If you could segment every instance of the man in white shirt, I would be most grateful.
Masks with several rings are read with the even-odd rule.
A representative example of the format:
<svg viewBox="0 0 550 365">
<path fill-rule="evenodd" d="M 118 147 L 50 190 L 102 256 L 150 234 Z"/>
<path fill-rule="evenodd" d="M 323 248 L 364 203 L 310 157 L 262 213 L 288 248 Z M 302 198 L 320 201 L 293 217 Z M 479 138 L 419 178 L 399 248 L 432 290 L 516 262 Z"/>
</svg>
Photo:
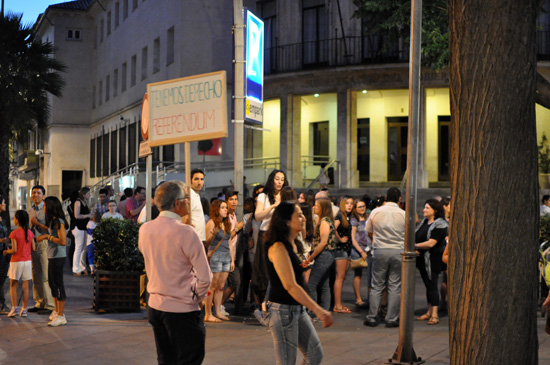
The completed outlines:
<svg viewBox="0 0 550 365">
<path fill-rule="evenodd" d="M 550 195 L 544 195 L 542 199 L 542 204 L 540 207 L 540 214 L 541 216 L 546 215 L 550 215 Z"/>
<path fill-rule="evenodd" d="M 386 286 L 388 290 L 388 311 L 385 319 L 387 327 L 397 327 L 399 322 L 401 279 L 401 265 L 402 261 L 401 254 L 404 250 L 405 226 L 405 211 L 398 206 L 402 196 L 398 188 L 392 187 L 387 191 L 385 204 L 372 211 L 366 223 L 366 229 L 373 242 L 373 260 L 372 287 L 369 299 L 369 311 L 364 324 L 371 327 L 378 326 L 377 318 L 383 291 Z"/>
<path fill-rule="evenodd" d="M 191 225 L 194 227 L 203 243 L 206 240 L 205 227 L 206 222 L 205 221 L 204 213 L 201 202 L 201 198 L 199 194 L 202 189 L 204 185 L 204 172 L 199 169 L 195 169 L 191 171 L 191 188 L 190 192 L 191 200 Z"/>
</svg>

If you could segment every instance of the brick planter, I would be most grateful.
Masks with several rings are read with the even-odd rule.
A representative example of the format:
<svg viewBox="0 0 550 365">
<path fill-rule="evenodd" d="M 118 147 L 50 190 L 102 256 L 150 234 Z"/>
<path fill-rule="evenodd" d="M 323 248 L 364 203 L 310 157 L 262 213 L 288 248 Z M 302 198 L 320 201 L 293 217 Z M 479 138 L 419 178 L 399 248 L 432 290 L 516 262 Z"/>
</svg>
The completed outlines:
<svg viewBox="0 0 550 365">
<path fill-rule="evenodd" d="M 94 277 L 94 286 L 93 307 L 96 312 L 100 310 L 111 311 L 115 311 L 136 312 L 140 311 L 140 272 L 127 272 L 107 271 L 97 270 Z"/>
</svg>

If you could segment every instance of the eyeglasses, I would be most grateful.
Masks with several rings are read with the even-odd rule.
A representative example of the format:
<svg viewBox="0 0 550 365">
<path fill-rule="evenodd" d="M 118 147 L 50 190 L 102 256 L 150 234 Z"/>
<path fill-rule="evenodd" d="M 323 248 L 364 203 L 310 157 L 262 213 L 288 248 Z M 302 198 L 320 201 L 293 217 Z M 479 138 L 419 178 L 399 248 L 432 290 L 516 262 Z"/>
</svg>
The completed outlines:
<svg viewBox="0 0 550 365">
<path fill-rule="evenodd" d="M 356 207 L 357 209 L 366 208 L 366 206 L 362 205 L 363 206 L 358 206 Z"/>
</svg>

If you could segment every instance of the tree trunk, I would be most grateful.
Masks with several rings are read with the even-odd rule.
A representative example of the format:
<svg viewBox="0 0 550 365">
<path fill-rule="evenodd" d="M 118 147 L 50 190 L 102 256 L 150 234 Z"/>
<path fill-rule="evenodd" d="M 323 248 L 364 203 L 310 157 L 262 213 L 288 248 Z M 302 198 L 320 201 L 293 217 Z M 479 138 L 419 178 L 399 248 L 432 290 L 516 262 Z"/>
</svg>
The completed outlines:
<svg viewBox="0 0 550 365">
<path fill-rule="evenodd" d="M 537 0 L 451 0 L 449 9 L 451 62 L 451 100 L 452 132 L 451 153 L 452 219 L 450 227 L 450 364 L 536 364 L 538 356 L 536 319 L 538 216 L 537 153 L 535 110 L 536 71 L 535 32 Z"/>
</svg>

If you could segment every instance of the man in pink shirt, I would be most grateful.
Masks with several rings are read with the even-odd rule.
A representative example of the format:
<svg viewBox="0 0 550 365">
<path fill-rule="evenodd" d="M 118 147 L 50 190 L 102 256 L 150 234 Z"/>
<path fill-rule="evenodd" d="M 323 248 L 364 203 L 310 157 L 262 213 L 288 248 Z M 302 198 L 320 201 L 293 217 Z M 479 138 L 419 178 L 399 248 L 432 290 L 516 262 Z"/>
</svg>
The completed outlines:
<svg viewBox="0 0 550 365">
<path fill-rule="evenodd" d="M 201 312 L 201 302 L 207 295 L 212 278 L 212 274 L 207 259 L 203 244 L 194 228 L 181 222 L 181 217 L 189 213 L 189 198 L 185 192 L 184 183 L 177 181 L 168 181 L 159 186 L 155 195 L 155 203 L 161 212 L 157 218 L 142 225 L 139 234 L 139 249 L 143 253 L 147 275 L 149 279 L 147 289 L 150 295 L 147 309 L 148 319 L 153 327 L 159 364 L 201 364 L 205 355 L 205 328 Z"/>
</svg>

